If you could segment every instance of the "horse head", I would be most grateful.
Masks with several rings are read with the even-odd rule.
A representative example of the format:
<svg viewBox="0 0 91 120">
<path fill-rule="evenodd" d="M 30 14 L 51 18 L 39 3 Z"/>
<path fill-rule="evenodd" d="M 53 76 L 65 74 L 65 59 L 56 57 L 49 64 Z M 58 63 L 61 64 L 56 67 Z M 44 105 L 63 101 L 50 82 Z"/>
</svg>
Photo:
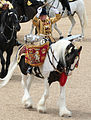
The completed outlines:
<svg viewBox="0 0 91 120">
<path fill-rule="evenodd" d="M 81 46 L 78 48 L 76 48 L 76 45 L 75 47 L 72 43 L 70 44 L 72 47 L 71 46 L 67 52 L 66 57 L 65 55 L 66 69 L 66 73 L 68 76 L 69 72 L 70 72 L 74 70 L 74 69 L 78 67 L 80 57 L 80 53 L 82 49 L 82 46 Z"/>
<path fill-rule="evenodd" d="M 67 76 L 68 75 L 69 75 L 71 71 L 73 71 L 77 66 L 78 68 L 78 65 L 80 57 L 80 53 L 82 49 L 82 46 L 81 46 L 78 48 L 72 43 L 69 41 L 64 40 L 60 40 L 54 44 L 52 48 L 52 50 L 54 53 L 54 58 L 56 62 L 56 64 L 54 64 L 58 67 L 54 67 L 60 72 L 65 72 Z"/>
<path fill-rule="evenodd" d="M 2 13 L 1 20 L 1 24 L 0 29 L 1 33 L 3 33 L 5 29 L 6 28 L 7 28 L 13 32 L 16 31 L 16 32 L 20 30 L 20 27 L 17 15 L 15 10 L 13 9 L 9 10 L 7 10 Z"/>
</svg>

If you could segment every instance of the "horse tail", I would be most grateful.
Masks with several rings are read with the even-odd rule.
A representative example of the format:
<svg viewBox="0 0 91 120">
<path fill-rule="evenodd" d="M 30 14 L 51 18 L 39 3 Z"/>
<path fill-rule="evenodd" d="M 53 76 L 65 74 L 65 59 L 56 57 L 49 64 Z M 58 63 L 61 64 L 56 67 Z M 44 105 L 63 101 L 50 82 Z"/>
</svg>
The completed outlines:
<svg viewBox="0 0 91 120">
<path fill-rule="evenodd" d="M 10 80 L 10 78 L 11 78 L 14 71 L 17 66 L 17 56 L 12 63 L 10 65 L 8 73 L 5 77 L 6 78 L 1 79 L 0 77 L 0 88 L 4 87 Z"/>
</svg>

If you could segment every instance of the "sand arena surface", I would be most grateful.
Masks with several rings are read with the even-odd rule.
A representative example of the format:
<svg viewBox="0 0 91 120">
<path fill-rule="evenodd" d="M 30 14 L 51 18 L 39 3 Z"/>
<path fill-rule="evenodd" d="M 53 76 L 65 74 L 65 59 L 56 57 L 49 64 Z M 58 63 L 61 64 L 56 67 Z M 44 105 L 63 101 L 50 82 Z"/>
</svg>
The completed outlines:
<svg viewBox="0 0 91 120">
<path fill-rule="evenodd" d="M 91 120 L 91 0 L 84 0 L 85 2 L 86 9 L 88 18 L 88 25 L 86 29 L 85 30 L 85 39 L 81 42 L 80 43 L 83 47 L 83 49 L 81 55 L 80 63 L 78 69 L 76 69 L 71 77 L 69 77 L 69 80 L 66 86 L 66 101 L 68 109 L 72 111 L 72 117 L 68 118 L 68 117 L 61 118 L 63 117 L 59 117 L 58 113 L 59 111 L 58 106 L 58 102 L 60 91 L 59 85 L 57 82 L 53 84 L 52 85 L 50 88 L 50 95 L 47 101 L 47 105 L 46 103 L 47 109 L 47 113 L 45 114 L 38 113 L 36 110 L 36 106 L 43 93 L 44 87 L 44 85 L 43 80 L 35 78 L 30 89 L 32 98 L 34 104 L 34 108 L 30 110 L 25 109 L 23 104 L 21 103 L 21 99 L 23 95 L 23 89 L 21 85 L 21 74 L 18 66 L 14 73 L 11 79 L 11 80 L 4 88 L 0 89 L 0 120 L 52 120 Z M 18 34 L 18 38 L 23 44 L 23 39 L 24 35 L 29 33 L 31 25 L 31 21 L 27 23 L 21 24 L 22 28 L 21 30 Z M 58 23 L 61 30 L 64 36 L 66 37 L 68 31 L 69 25 L 70 27 L 70 22 L 67 17 L 66 19 L 61 19 Z M 72 33 L 75 34 L 79 34 L 81 30 L 80 29 L 80 25 L 78 17 L 75 14 L 76 22 L 75 28 L 74 28 Z M 14 50 L 11 61 L 12 61 L 16 53 L 17 49 L 17 47 L 15 47 Z M 57 39 L 58 37 L 58 33 L 54 32 L 56 31 L 54 29 L 53 34 Z"/>
</svg>

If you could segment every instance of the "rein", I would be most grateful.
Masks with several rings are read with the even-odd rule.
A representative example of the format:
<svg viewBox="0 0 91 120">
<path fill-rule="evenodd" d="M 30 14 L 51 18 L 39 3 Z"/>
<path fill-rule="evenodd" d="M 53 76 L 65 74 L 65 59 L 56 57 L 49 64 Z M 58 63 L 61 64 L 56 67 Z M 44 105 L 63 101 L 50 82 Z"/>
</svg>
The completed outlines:
<svg viewBox="0 0 91 120">
<path fill-rule="evenodd" d="M 50 58 L 49 53 L 50 52 L 47 52 L 49 60 L 49 62 L 50 62 L 52 66 L 55 70 L 56 71 L 60 74 L 63 74 L 61 73 L 66 71 L 65 68 L 61 71 L 63 72 L 61 72 L 55 67 Z M 50 48 L 51 52 L 53 57 L 57 63 L 58 63 L 58 62 L 55 56 L 54 55 L 54 54 L 51 47 Z"/>
<path fill-rule="evenodd" d="M 68 68 L 63 67 L 65 68 L 62 68 L 62 72 L 59 71 L 54 65 L 50 58 L 49 53 L 50 52 L 47 52 L 49 60 L 50 63 L 55 70 L 56 71 L 60 74 L 62 74 L 64 71 L 67 75 L 66 70 Z M 76 67 L 77 69 L 78 65 L 80 57 L 79 55 L 81 54 L 79 53 L 77 62 L 75 64 L 73 68 L 74 69 L 69 68 L 70 71 L 73 71 Z M 58 62 L 53 52 L 51 46 L 50 48 L 51 52 L 53 57 L 57 63 L 58 65 Z M 68 74 L 67 76 L 69 76 Z"/>
<path fill-rule="evenodd" d="M 8 43 L 12 40 L 14 32 L 15 32 L 15 27 L 13 25 L 13 28 L 10 28 L 5 22 L 5 25 L 11 32 L 12 30 L 12 33 L 10 39 L 7 39 L 6 35 L 4 34 L 5 26 L 3 31 L 4 32 L 0 32 L 0 34 L 4 37 L 7 42 L 3 42 L 6 43 Z"/>
</svg>

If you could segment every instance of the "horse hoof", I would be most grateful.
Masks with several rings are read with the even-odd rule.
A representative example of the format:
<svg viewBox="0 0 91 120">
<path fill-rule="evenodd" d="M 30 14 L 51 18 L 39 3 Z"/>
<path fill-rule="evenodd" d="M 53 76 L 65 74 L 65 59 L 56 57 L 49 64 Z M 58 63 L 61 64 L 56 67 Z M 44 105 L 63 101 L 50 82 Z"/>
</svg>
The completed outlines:
<svg viewBox="0 0 91 120">
<path fill-rule="evenodd" d="M 64 109 L 59 112 L 59 116 L 62 117 L 66 116 L 71 117 L 72 115 L 72 114 L 69 110 L 65 109 Z"/>
<path fill-rule="evenodd" d="M 37 111 L 41 113 L 46 113 L 46 107 L 44 106 L 37 106 Z"/>
<path fill-rule="evenodd" d="M 59 39 L 63 39 L 65 37 L 61 36 L 60 37 Z"/>
<path fill-rule="evenodd" d="M 25 109 L 32 109 L 34 107 L 31 105 L 25 104 Z"/>
</svg>

